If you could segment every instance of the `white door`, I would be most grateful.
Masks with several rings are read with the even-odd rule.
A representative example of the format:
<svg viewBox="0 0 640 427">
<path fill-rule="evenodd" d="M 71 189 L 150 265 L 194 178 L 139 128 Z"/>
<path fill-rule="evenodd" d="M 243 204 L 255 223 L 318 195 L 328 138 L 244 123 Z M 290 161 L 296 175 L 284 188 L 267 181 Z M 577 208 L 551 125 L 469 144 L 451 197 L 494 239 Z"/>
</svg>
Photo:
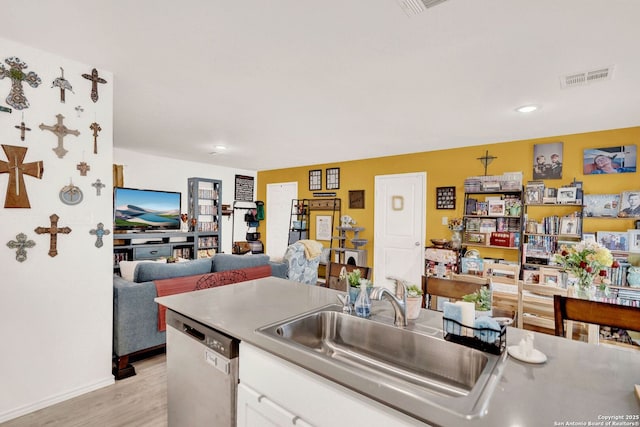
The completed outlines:
<svg viewBox="0 0 640 427">
<path fill-rule="evenodd" d="M 265 253 L 274 258 L 278 258 L 283 257 L 288 245 L 288 238 L 291 208 L 292 199 L 296 199 L 298 194 L 298 186 L 297 182 L 267 184 L 266 211 L 266 224 L 267 236 L 266 249 Z"/>
<path fill-rule="evenodd" d="M 424 273 L 424 246 L 426 219 L 426 172 L 404 174 L 375 176 L 374 242 L 374 282 L 376 286 L 385 286 L 393 289 L 393 282 L 385 278 L 390 277 L 399 278 L 420 286 L 421 282 L 421 277 Z"/>
</svg>

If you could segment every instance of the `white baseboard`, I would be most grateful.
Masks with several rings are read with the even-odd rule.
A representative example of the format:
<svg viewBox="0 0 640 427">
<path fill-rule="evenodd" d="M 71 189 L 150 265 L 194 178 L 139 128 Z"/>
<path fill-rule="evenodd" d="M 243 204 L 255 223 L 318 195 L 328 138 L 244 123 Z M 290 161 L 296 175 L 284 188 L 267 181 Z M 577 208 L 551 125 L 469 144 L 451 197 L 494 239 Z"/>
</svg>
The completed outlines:
<svg viewBox="0 0 640 427">
<path fill-rule="evenodd" d="M 8 421 L 41 409 L 67 400 L 95 390 L 111 385 L 115 383 L 114 377 L 111 374 L 110 376 L 97 382 L 44 399 L 22 407 L 16 408 L 0 414 L 0 423 Z"/>
</svg>

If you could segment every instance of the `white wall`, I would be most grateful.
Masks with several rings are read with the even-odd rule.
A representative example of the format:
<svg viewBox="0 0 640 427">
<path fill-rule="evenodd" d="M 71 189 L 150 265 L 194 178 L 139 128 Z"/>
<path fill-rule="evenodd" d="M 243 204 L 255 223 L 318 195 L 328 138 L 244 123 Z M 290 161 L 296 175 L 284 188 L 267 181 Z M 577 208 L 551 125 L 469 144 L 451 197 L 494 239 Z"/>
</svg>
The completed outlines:
<svg viewBox="0 0 640 427">
<path fill-rule="evenodd" d="M 256 171 L 230 168 L 200 163 L 185 161 L 139 153 L 129 150 L 114 148 L 114 163 L 124 165 L 124 186 L 127 187 L 157 190 L 178 191 L 182 193 L 182 212 L 188 212 L 188 200 L 187 179 L 191 177 L 218 179 L 222 181 L 222 197 L 223 203 L 233 206 L 235 194 L 235 175 L 242 175 L 256 177 Z M 231 253 L 232 247 L 232 217 L 224 216 L 222 220 L 222 250 L 226 253 Z M 244 241 L 247 228 L 244 219 L 244 211 L 238 210 L 235 216 L 235 241 Z M 254 187 L 254 199 L 257 186 L 257 178 Z"/>
<path fill-rule="evenodd" d="M 111 366 L 112 340 L 112 238 L 106 238 L 102 248 L 95 247 L 96 238 L 88 232 L 102 221 L 107 229 L 112 229 L 112 171 L 113 74 L 99 68 L 99 74 L 109 82 L 99 86 L 99 101 L 95 103 L 90 100 L 91 83 L 80 75 L 91 72 L 93 65 L 83 64 L 0 38 L 0 61 L 12 56 L 17 56 L 29 65 L 25 72 L 34 71 L 43 81 L 37 88 L 22 84 L 31 108 L 11 113 L 0 112 L 0 144 L 28 147 L 25 162 L 44 161 L 44 173 L 42 179 L 24 176 L 31 209 L 3 208 L 9 174 L 0 173 L 0 262 L 2 274 L 0 282 L 0 422 L 112 383 Z M 57 144 L 57 137 L 51 132 L 39 129 L 39 124 L 53 125 L 59 112 L 65 116 L 64 124 L 70 129 L 80 130 L 80 136 L 67 135 L 64 139 L 64 146 L 69 152 L 60 160 L 52 150 Z M 33 230 L 39 226 L 49 227 L 49 216 L 55 213 L 60 217 L 59 227 L 69 226 L 73 232 L 58 237 L 58 254 L 55 258 L 48 255 L 50 235 L 37 235 Z M 25 233 L 36 246 L 27 250 L 27 260 L 21 263 L 15 260 L 16 250 L 5 245 L 19 233 Z M 64 205 L 59 199 L 59 190 L 71 181 L 84 192 L 84 202 L 75 206 Z M 60 76 L 60 67 L 64 68 L 66 78 L 71 84 L 75 93 L 66 92 L 66 103 L 60 103 L 59 88 L 51 88 L 53 79 Z M 11 87 L 11 79 L 0 79 L 0 105 L 7 106 L 6 99 Z M 93 154 L 93 137 L 89 127 L 96 120 L 102 128 L 98 141 L 98 154 Z M 25 125 L 31 128 L 23 142 L 16 127 L 22 120 L 23 111 Z M 86 177 L 81 176 L 75 165 L 85 160 L 91 168 Z M 99 178 L 106 186 L 99 198 L 91 184 Z M 79 118 L 74 108 L 79 105 L 85 109 Z M 6 162 L 7 156 L 0 150 L 0 161 Z"/>
</svg>

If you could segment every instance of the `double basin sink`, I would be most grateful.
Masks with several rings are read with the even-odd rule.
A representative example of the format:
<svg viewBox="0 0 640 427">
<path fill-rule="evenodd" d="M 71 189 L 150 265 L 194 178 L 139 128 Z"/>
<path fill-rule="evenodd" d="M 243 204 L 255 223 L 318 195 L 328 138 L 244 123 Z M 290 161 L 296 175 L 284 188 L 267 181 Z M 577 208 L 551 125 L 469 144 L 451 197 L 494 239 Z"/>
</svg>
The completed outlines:
<svg viewBox="0 0 640 427">
<path fill-rule="evenodd" d="M 409 328 L 399 328 L 375 319 L 365 319 L 343 313 L 339 305 L 331 305 L 260 328 L 257 332 L 264 334 L 290 348 L 312 353 L 340 372 L 349 374 L 335 374 L 337 378 L 332 378 L 375 399 L 408 413 L 426 406 L 465 418 L 474 418 L 485 413 L 491 395 L 500 375 L 505 357 L 487 353 L 443 340 L 441 330 L 415 324 Z M 358 375 L 362 381 L 362 387 L 358 390 Z M 365 390 L 376 390 L 373 394 Z M 371 387 L 372 381 L 377 387 Z"/>
</svg>

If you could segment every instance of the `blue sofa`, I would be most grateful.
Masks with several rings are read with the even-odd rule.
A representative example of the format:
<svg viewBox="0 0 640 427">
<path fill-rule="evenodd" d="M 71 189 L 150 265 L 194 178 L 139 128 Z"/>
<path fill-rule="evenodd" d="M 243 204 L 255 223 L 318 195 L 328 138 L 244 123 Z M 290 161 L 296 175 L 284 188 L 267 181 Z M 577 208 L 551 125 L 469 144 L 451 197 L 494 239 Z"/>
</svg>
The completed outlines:
<svg viewBox="0 0 640 427">
<path fill-rule="evenodd" d="M 118 275 L 114 275 L 113 284 L 113 346 L 114 362 L 113 373 L 117 380 L 135 375 L 135 371 L 129 358 L 165 348 L 165 331 L 158 331 L 158 304 L 153 300 L 158 296 L 154 280 L 168 279 L 234 270 L 242 270 L 247 268 L 270 265 L 272 276 L 288 278 L 288 267 L 286 263 L 271 262 L 268 255 L 256 254 L 248 256 L 244 255 L 217 254 L 213 258 L 201 259 L 178 263 L 166 263 L 144 262 L 136 265 L 133 275 L 133 281 L 126 280 Z"/>
</svg>

